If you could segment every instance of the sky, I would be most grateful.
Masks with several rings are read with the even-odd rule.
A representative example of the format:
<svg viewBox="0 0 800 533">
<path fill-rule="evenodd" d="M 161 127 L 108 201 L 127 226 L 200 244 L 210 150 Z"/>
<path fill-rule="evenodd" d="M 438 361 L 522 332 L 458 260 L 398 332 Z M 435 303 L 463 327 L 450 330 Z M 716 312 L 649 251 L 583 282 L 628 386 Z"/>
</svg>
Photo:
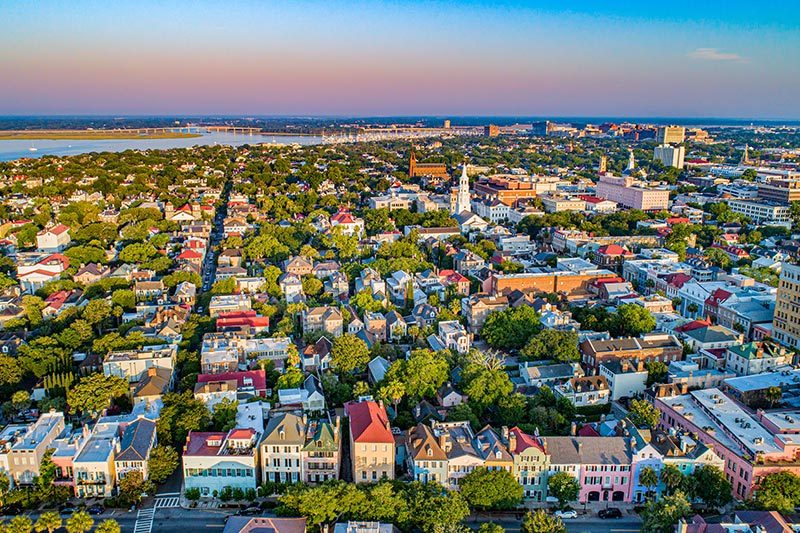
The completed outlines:
<svg viewBox="0 0 800 533">
<path fill-rule="evenodd" d="M 210 1 L 154 0 L 0 0 L 0 115 L 98 114 L 103 115 L 327 115 L 348 116 L 417 115 L 702 117 L 800 119 L 800 6 L 797 1 L 687 0 L 658 1 L 592 0 L 527 2 L 496 0 L 361 1 L 245 0 Z"/>
</svg>

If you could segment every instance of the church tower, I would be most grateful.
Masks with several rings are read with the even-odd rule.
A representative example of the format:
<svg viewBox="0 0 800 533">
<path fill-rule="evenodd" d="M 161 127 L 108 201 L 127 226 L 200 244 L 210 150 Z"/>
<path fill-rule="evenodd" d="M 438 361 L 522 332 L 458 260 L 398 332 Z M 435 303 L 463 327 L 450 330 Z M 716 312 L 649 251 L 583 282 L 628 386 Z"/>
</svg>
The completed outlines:
<svg viewBox="0 0 800 533">
<path fill-rule="evenodd" d="M 416 176 L 416 158 L 414 150 L 413 151 L 413 147 L 410 154 L 408 175 L 410 178 Z"/>
<path fill-rule="evenodd" d="M 628 165 L 626 169 L 626 173 L 628 174 L 632 174 L 634 172 L 635 168 L 635 159 L 633 150 L 631 149 L 629 152 L 629 160 Z"/>
<path fill-rule="evenodd" d="M 606 155 L 602 155 L 599 162 L 598 169 L 598 174 L 605 174 L 607 171 L 607 157 Z"/>
<path fill-rule="evenodd" d="M 453 210 L 453 214 L 459 214 L 465 211 L 471 212 L 470 196 L 469 189 L 469 179 L 467 173 L 467 165 L 465 161 L 463 165 L 462 174 L 459 181 L 456 196 L 455 208 Z"/>
<path fill-rule="evenodd" d="M 746 144 L 743 153 L 740 164 L 745 165 L 750 164 L 751 162 L 749 155 L 749 144 Z"/>
</svg>

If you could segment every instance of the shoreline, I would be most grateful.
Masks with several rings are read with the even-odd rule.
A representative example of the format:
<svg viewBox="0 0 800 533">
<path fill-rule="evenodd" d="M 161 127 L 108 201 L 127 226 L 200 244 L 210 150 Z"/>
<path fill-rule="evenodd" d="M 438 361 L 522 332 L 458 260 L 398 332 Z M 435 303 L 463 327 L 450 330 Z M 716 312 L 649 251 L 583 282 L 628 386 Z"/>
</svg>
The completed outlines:
<svg viewBox="0 0 800 533">
<path fill-rule="evenodd" d="M 31 130 L 27 131 L 0 131 L 0 141 L 10 140 L 127 140 L 177 139 L 178 138 L 195 138 L 204 136 L 200 133 L 163 132 L 153 133 L 144 133 L 105 131 L 100 130 L 94 131 L 74 131 L 64 130 L 63 132 L 53 131 L 40 131 Z"/>
</svg>

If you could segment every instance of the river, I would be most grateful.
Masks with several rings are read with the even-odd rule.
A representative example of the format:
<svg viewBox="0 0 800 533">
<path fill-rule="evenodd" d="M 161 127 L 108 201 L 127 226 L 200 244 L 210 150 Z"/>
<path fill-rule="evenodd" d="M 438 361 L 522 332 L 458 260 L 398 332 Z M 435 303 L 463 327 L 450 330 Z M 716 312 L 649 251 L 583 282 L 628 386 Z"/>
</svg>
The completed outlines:
<svg viewBox="0 0 800 533">
<path fill-rule="evenodd" d="M 312 145 L 321 143 L 322 138 L 317 136 L 267 135 L 221 132 L 208 132 L 199 137 L 158 139 L 77 140 L 10 140 L 0 139 L 0 161 L 8 161 L 25 157 L 36 158 L 48 155 L 64 156 L 103 151 L 117 152 L 132 149 L 160 149 L 185 148 L 200 145 L 212 145 L 217 144 L 235 146 L 264 143 Z"/>
</svg>

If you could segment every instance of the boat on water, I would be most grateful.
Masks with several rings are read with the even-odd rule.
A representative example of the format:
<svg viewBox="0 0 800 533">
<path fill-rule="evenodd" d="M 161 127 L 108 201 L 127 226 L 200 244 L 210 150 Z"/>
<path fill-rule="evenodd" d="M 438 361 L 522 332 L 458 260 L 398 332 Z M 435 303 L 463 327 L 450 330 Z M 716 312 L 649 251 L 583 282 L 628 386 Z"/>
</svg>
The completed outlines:
<svg viewBox="0 0 800 533">
<path fill-rule="evenodd" d="M 29 151 L 33 152 L 38 151 L 38 148 L 32 146 L 32 147 L 29 148 Z"/>
</svg>

